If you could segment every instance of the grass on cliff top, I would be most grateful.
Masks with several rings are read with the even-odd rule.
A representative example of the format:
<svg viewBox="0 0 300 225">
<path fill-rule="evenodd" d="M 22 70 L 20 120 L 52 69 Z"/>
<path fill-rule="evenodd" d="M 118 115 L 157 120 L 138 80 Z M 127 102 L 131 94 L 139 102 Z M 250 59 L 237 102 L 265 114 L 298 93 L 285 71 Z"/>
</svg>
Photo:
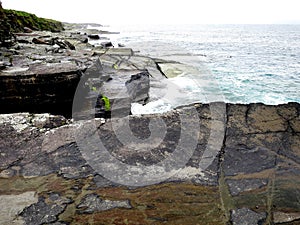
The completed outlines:
<svg viewBox="0 0 300 225">
<path fill-rule="evenodd" d="M 54 32 L 58 32 L 64 30 L 63 25 L 61 22 L 49 19 L 41 18 L 33 14 L 21 11 L 12 10 L 6 9 L 4 9 L 4 12 L 8 21 L 10 25 L 11 32 L 22 32 L 24 31 L 24 27 L 27 27 L 33 30 L 44 30 Z"/>
</svg>

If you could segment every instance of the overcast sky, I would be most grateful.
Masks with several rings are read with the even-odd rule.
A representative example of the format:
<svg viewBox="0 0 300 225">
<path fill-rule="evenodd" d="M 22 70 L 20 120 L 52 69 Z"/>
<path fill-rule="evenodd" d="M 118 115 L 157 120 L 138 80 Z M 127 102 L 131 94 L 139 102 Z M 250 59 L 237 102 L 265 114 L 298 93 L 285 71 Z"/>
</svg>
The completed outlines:
<svg viewBox="0 0 300 225">
<path fill-rule="evenodd" d="M 104 24 L 195 24 L 222 24 L 226 23 L 233 24 L 257 24 L 280 23 L 300 23 L 300 0 L 183 0 L 109 0 L 105 1 L 97 0 L 86 0 L 84 1 L 66 0 L 2 0 L 2 4 L 4 8 L 9 8 L 31 12 L 41 17 L 51 18 L 66 22 L 94 22 Z"/>
</svg>

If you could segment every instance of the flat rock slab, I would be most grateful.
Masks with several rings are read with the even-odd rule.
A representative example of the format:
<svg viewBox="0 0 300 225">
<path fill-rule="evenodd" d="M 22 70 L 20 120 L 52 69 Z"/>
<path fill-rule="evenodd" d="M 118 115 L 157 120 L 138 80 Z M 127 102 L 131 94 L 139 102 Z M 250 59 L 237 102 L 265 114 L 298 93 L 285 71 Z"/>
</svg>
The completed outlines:
<svg viewBox="0 0 300 225">
<path fill-rule="evenodd" d="M 271 223 L 276 224 L 286 223 L 295 225 L 299 223 L 300 205 L 298 199 L 300 183 L 299 148 L 299 133 L 295 131 L 298 126 L 299 104 L 292 103 L 278 106 L 268 106 L 260 104 L 238 105 L 225 104 L 227 116 L 211 112 L 210 105 L 198 104 L 182 107 L 164 114 L 133 116 L 109 119 L 104 122 L 98 119 L 71 121 L 59 116 L 25 113 L 0 115 L 0 205 L 9 200 L 12 214 L 7 214 L 7 208 L 0 207 L 1 219 L 8 224 L 18 223 L 33 224 L 83 224 L 87 222 L 97 224 L 203 224 L 224 225 L 228 223 L 242 225 Z M 187 158 L 186 162 L 179 170 L 174 170 L 172 159 L 164 168 L 150 169 L 167 158 L 177 150 L 183 154 L 173 160 Z M 114 159 L 131 168 L 130 174 L 116 166 Z M 107 166 L 110 176 L 97 166 L 101 164 Z M 214 103 L 214 109 L 222 109 L 222 103 Z M 199 169 L 204 162 L 209 164 L 205 170 Z M 224 134 L 213 136 L 217 130 L 221 130 Z M 136 175 L 151 171 L 142 178 Z M 217 138 L 207 146 L 211 137 Z M 159 182 L 152 182 L 155 176 Z M 188 142 L 181 146 L 183 139 Z M 24 204 L 16 205 L 23 200 Z M 221 146 L 216 145 L 220 140 Z M 106 152 L 102 152 L 104 146 Z"/>
</svg>

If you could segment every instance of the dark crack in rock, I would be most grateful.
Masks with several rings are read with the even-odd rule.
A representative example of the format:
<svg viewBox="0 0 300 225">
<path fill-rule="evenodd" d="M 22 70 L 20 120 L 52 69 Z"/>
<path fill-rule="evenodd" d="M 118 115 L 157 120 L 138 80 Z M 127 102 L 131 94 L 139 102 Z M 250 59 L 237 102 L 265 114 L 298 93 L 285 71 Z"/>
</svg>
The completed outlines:
<svg viewBox="0 0 300 225">
<path fill-rule="evenodd" d="M 90 195 L 86 195 L 79 205 L 76 207 L 80 210 L 76 211 L 80 214 L 86 214 L 103 211 L 109 210 L 115 208 L 125 208 L 129 209 L 132 208 L 129 201 L 128 200 L 122 201 L 118 201 L 104 200 L 100 198 L 97 194 L 88 194 Z"/>
</svg>

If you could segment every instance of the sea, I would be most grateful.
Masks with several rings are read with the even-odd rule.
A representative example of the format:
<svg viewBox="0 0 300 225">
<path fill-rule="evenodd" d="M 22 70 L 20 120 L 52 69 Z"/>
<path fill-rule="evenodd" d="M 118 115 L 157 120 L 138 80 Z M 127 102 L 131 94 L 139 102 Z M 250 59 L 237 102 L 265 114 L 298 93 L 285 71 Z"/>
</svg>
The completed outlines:
<svg viewBox="0 0 300 225">
<path fill-rule="evenodd" d="M 140 54 L 167 60 L 171 60 L 189 65 L 185 70 L 172 71 L 174 75 L 169 79 L 171 83 L 170 87 L 176 86 L 176 88 L 170 88 L 170 93 L 164 98 L 156 96 L 150 96 L 153 100 L 145 106 L 133 105 L 133 111 L 148 113 L 167 111 L 179 105 L 196 102 L 207 103 L 215 101 L 224 101 L 230 103 L 262 103 L 272 105 L 294 102 L 300 102 L 300 25 L 281 25 L 276 25 L 132 25 L 112 26 L 101 28 L 111 31 L 117 31 L 121 33 L 108 36 L 115 45 L 121 44 L 132 48 Z"/>
</svg>

